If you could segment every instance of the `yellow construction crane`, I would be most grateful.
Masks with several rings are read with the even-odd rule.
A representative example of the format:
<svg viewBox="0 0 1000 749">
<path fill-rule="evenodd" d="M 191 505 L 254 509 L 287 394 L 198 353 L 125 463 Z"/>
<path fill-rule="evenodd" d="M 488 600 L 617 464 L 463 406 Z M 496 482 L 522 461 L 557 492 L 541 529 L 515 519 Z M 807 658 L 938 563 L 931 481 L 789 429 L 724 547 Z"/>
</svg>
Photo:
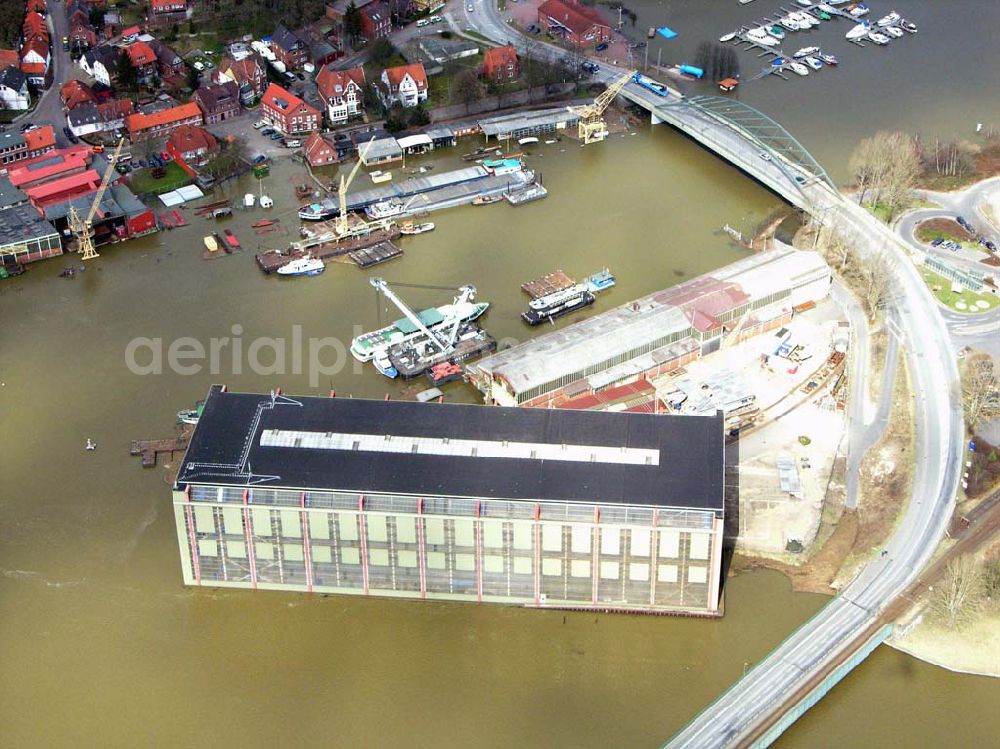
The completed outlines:
<svg viewBox="0 0 1000 749">
<path fill-rule="evenodd" d="M 580 116 L 578 128 L 579 137 L 584 145 L 604 140 L 608 135 L 608 129 L 602 115 L 628 82 L 632 80 L 634 74 L 630 71 L 614 82 L 589 105 L 579 106 L 569 106 L 567 110 Z"/>
<path fill-rule="evenodd" d="M 341 236 L 346 234 L 348 230 L 348 224 L 346 204 L 346 200 L 347 190 L 355 177 L 372 143 L 375 140 L 374 135 L 359 153 L 359 158 L 357 163 L 352 170 L 346 180 L 343 175 L 341 175 L 338 195 L 339 199 L 339 215 L 335 226 L 337 234 Z"/>
<path fill-rule="evenodd" d="M 121 138 L 111 157 L 103 178 L 85 220 L 81 217 L 75 206 L 71 205 L 68 220 L 70 230 L 77 240 L 78 250 L 83 261 L 99 257 L 93 243 L 94 231 L 92 221 L 115 170 L 125 139 Z"/>
</svg>

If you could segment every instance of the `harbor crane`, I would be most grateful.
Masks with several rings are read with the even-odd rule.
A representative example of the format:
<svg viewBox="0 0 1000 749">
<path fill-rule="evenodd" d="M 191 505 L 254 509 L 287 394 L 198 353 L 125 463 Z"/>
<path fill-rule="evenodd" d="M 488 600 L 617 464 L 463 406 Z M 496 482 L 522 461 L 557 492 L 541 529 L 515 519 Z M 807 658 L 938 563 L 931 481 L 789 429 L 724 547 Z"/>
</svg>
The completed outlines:
<svg viewBox="0 0 1000 749">
<path fill-rule="evenodd" d="M 419 316 L 394 293 L 384 279 L 378 277 L 370 278 L 371 285 L 393 303 L 428 339 L 435 346 L 443 353 L 448 353 L 454 349 L 461 326 L 462 319 L 460 314 L 455 314 L 454 322 L 446 335 L 444 339 L 428 327 Z M 459 288 L 459 295 L 453 299 L 453 309 L 457 310 L 471 303 L 477 292 L 475 286 L 468 284 Z M 439 287 L 421 287 L 417 288 L 441 288 Z"/>
<path fill-rule="evenodd" d="M 93 242 L 94 231 L 92 222 L 116 168 L 125 140 L 121 138 L 110 159 L 108 166 L 85 219 L 81 217 L 75 206 L 71 204 L 68 217 L 68 225 L 77 242 L 79 252 L 82 260 L 89 260 L 99 257 Z"/>
<path fill-rule="evenodd" d="M 579 115 L 578 136 L 584 145 L 605 140 L 609 133 L 606 123 L 603 118 L 603 113 L 633 77 L 634 73 L 630 71 L 609 85 L 591 104 L 580 106 L 570 106 L 566 108 L 572 113 Z"/>
<path fill-rule="evenodd" d="M 339 202 L 339 215 L 335 226 L 338 236 L 345 236 L 348 232 L 348 225 L 346 203 L 347 190 L 353 181 L 372 143 L 375 140 L 374 135 L 359 153 L 359 158 L 346 180 L 341 174 L 338 194 Z"/>
</svg>

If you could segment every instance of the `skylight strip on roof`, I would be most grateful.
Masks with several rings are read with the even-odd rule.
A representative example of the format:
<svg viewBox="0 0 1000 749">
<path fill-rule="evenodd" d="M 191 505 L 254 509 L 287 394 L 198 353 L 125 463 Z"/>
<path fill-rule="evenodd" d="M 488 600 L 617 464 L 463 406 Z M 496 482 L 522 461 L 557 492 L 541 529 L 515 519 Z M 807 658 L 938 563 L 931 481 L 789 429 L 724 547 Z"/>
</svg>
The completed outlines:
<svg viewBox="0 0 1000 749">
<path fill-rule="evenodd" d="M 276 447 L 444 456 L 517 459 L 633 465 L 659 466 L 659 450 L 653 449 L 587 445 L 457 439 L 330 432 L 322 432 L 271 429 L 262 431 L 260 445 L 266 447 Z"/>
</svg>

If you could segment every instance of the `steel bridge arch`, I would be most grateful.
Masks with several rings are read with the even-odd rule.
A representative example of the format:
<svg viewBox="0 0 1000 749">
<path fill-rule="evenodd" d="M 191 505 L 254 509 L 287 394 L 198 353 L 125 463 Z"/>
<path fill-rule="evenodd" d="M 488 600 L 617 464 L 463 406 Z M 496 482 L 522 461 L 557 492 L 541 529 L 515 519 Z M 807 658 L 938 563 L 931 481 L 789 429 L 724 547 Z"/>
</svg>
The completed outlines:
<svg viewBox="0 0 1000 749">
<path fill-rule="evenodd" d="M 676 99 L 664 105 L 670 107 L 690 107 L 734 129 L 768 153 L 779 156 L 779 165 L 787 172 L 783 165 L 790 164 L 824 183 L 836 191 L 836 186 L 825 170 L 801 143 L 779 123 L 764 113 L 736 99 L 705 95 L 697 95 Z"/>
</svg>

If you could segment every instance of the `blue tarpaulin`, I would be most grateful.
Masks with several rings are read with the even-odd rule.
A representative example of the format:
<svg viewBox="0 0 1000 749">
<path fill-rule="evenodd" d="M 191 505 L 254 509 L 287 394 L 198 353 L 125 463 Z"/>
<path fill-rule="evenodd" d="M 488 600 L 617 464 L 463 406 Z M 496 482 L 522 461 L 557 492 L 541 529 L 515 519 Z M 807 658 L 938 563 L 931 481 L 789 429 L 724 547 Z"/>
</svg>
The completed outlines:
<svg viewBox="0 0 1000 749">
<path fill-rule="evenodd" d="M 665 26 L 657 29 L 657 33 L 662 36 L 668 39 L 678 36 L 678 33 Z"/>
</svg>

